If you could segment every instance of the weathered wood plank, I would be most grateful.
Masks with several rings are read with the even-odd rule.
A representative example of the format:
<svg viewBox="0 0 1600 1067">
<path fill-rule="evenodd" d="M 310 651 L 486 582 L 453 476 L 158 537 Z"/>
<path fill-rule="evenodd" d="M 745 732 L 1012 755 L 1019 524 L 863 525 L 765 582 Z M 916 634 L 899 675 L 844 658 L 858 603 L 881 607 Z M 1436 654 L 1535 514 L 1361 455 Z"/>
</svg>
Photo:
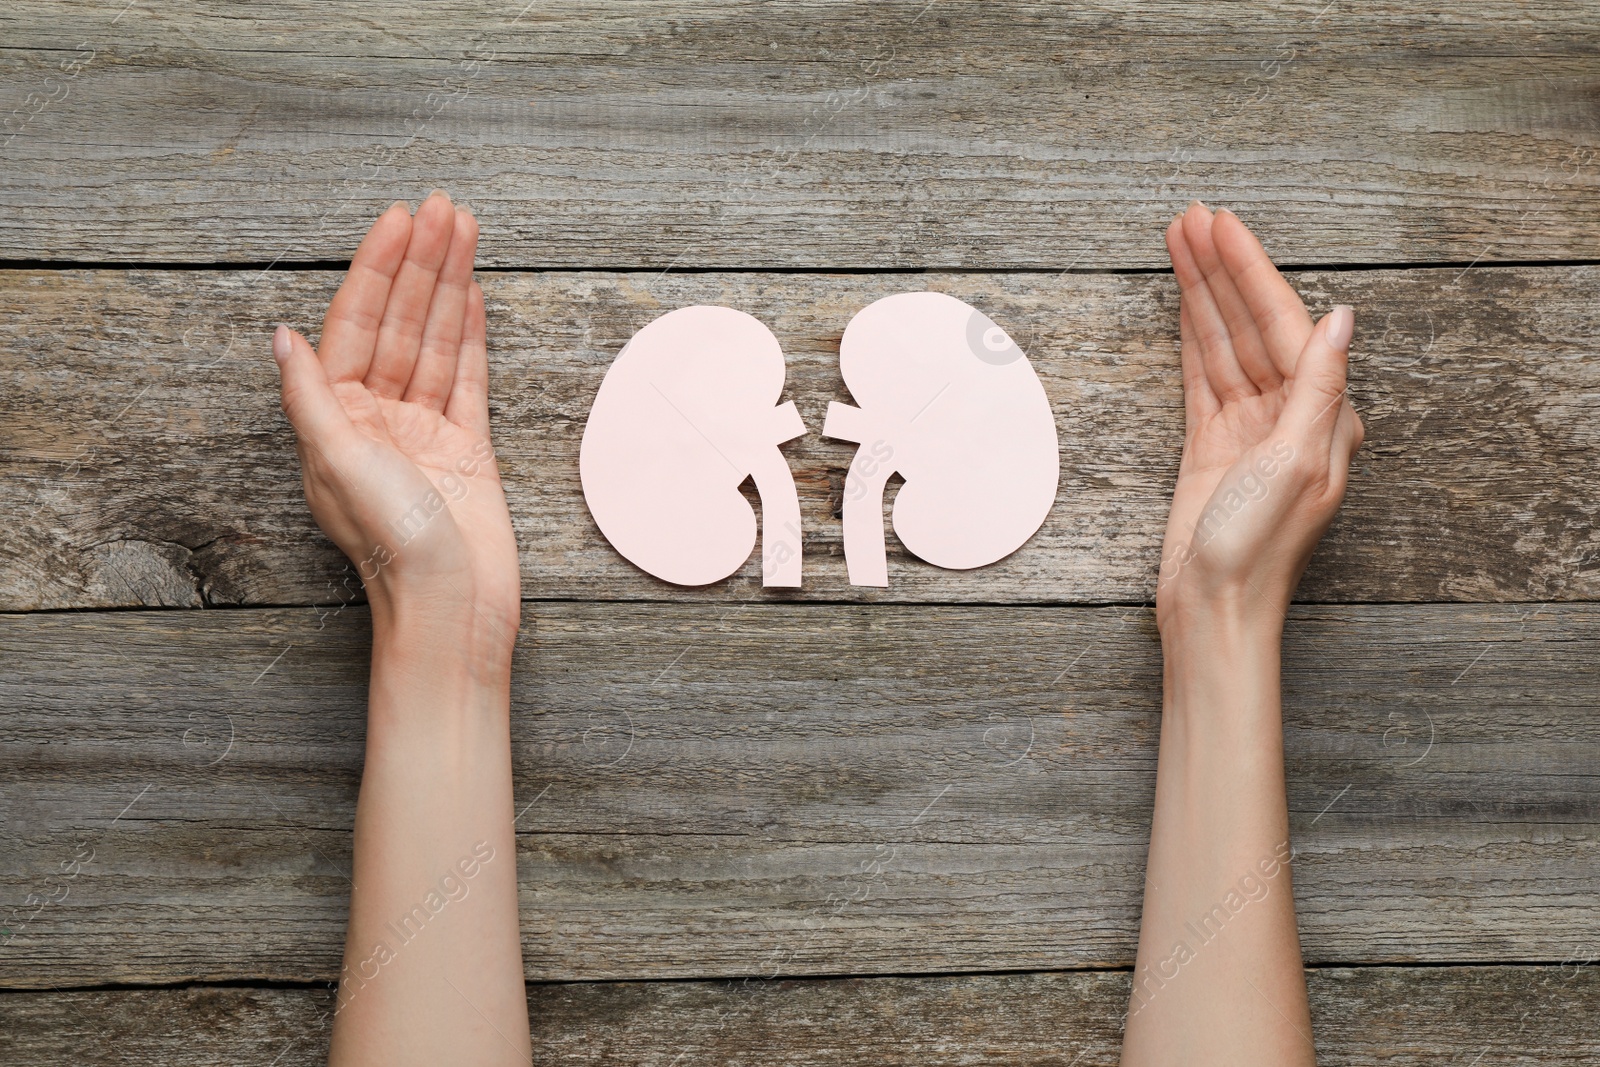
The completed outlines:
<svg viewBox="0 0 1600 1067">
<path fill-rule="evenodd" d="M 535 1063 L 640 1067 L 694 1064 L 887 1065 L 1105 1065 L 1117 1062 L 1129 982 L 1127 972 L 1062 973 L 910 978 L 536 985 L 528 989 Z M 1311 968 L 1307 975 L 1319 1062 L 1326 1067 L 1373 1064 L 1589 1065 L 1600 1058 L 1600 971 L 1578 955 L 1561 965 L 1421 968 Z M 332 996 L 318 989 L 202 988 L 0 994 L 0 1054 L 10 1063 L 79 1065 L 291 1067 L 324 1063 Z"/>
<path fill-rule="evenodd" d="M 1181 441 L 1175 288 L 1169 276 L 951 275 L 622 275 L 582 273 L 484 276 L 492 307 L 497 435 L 523 555 L 524 595 L 535 598 L 737 600 L 759 598 L 1013 602 L 1139 602 L 1152 596 L 1164 520 Z M 278 409 L 268 336 L 279 319 L 314 327 L 340 276 L 334 273 L 70 272 L 0 273 L 0 405 L 7 429 L 0 464 L 0 507 L 12 520 L 0 534 L 0 606 L 12 609 L 221 604 L 339 604 L 354 596 L 354 573 L 316 530 L 304 505 L 290 432 Z M 1562 267 L 1302 273 L 1293 279 L 1316 309 L 1343 299 L 1359 308 L 1353 391 L 1370 430 L 1346 504 L 1300 590 L 1304 600 L 1570 600 L 1600 596 L 1600 503 L 1590 482 L 1600 459 L 1599 268 Z M 941 571 L 906 555 L 891 534 L 890 588 L 877 592 L 847 585 L 837 516 L 852 446 L 819 436 L 828 400 L 849 399 L 838 373 L 837 339 L 854 311 L 895 290 L 947 290 L 987 309 L 1030 350 L 1057 413 L 1064 471 L 1057 506 L 1039 534 L 1010 558 L 974 572 Z M 735 578 L 696 592 L 668 586 L 636 570 L 607 545 L 588 515 L 578 482 L 577 453 L 589 405 L 610 362 L 634 331 L 672 306 L 723 302 L 755 314 L 774 329 L 789 357 L 788 390 L 812 432 L 786 448 L 800 490 L 806 537 L 805 589 L 763 594 L 757 553 Z"/>
<path fill-rule="evenodd" d="M 1134 952 L 1158 730 L 1159 655 L 1145 610 L 814 605 L 531 604 L 515 674 L 513 724 L 518 799 L 523 928 L 529 976 L 550 979 L 1031 970 L 1128 965 Z M 0 618 L 3 787 L 0 892 L 12 938 L 0 951 L 0 984 L 17 987 L 185 980 L 326 978 L 336 972 L 345 921 L 349 843 L 363 732 L 366 613 L 354 608 L 321 620 L 313 609 L 33 614 Z M 1593 936 L 1600 861 L 1600 606 L 1335 606 L 1297 609 L 1289 628 L 1285 679 L 1288 774 L 1302 940 L 1310 962 L 1556 961 Z"/>
<path fill-rule="evenodd" d="M 270 20 L 242 19 L 228 3 L 160 7 L 31 0 L 7 5 L 0 62 L 0 244 L 10 257 L 89 261 L 288 262 L 345 258 L 367 220 L 391 200 L 448 186 L 482 215 L 485 262 L 505 266 L 1042 268 L 1164 265 L 1160 226 L 1193 195 L 1241 207 L 1289 262 L 1324 264 L 1592 257 L 1600 253 L 1600 159 L 1595 156 L 1600 15 L 1594 5 L 1490 0 L 1465 8 L 1415 2 L 1327 6 L 1323 0 L 1219 6 L 1125 1 L 1093 5 L 902 0 L 890 3 L 498 3 L 464 0 L 448 5 L 277 3 Z"/>
</svg>

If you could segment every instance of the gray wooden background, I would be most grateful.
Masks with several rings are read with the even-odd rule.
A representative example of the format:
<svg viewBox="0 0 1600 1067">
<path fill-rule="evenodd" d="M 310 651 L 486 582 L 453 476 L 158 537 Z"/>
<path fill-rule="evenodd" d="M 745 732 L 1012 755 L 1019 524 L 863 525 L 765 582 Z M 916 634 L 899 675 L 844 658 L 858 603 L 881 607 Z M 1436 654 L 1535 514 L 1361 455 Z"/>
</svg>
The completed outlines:
<svg viewBox="0 0 1600 1067">
<path fill-rule="evenodd" d="M 586 1064 L 1112 1064 L 1134 951 L 1159 715 L 1159 656 L 1148 602 L 1181 433 L 1175 297 L 1161 229 L 1192 196 L 1241 213 L 1319 314 L 1339 300 L 1358 308 L 1352 391 L 1370 429 L 1344 508 L 1303 583 L 1286 635 L 1285 714 L 1297 890 L 1319 1051 L 1325 1064 L 1580 1064 L 1600 1060 L 1600 358 L 1600 3 L 1191 4 L 526 2 L 193 4 L 13 0 L 0 16 L 0 607 L 0 1059 L 9 1064 L 312 1064 L 322 1059 L 345 917 L 369 630 L 353 574 L 309 521 L 267 351 L 279 320 L 312 332 L 367 221 L 392 200 L 445 187 L 482 219 L 496 431 L 522 551 L 526 610 L 513 694 L 523 932 L 538 1062 Z M 888 590 L 846 584 L 837 517 L 849 447 L 817 435 L 828 400 L 845 399 L 836 346 L 850 313 L 881 295 L 926 287 L 980 304 L 1024 343 L 1057 410 L 1062 492 L 1042 532 L 1009 560 L 975 573 L 937 571 L 892 546 Z M 658 584 L 619 559 L 594 529 L 579 494 L 575 452 L 588 404 L 619 346 L 661 311 L 697 301 L 735 305 L 771 325 L 789 356 L 788 390 L 813 432 L 788 448 L 808 525 L 805 589 L 765 591 L 756 569 L 699 592 Z"/>
</svg>

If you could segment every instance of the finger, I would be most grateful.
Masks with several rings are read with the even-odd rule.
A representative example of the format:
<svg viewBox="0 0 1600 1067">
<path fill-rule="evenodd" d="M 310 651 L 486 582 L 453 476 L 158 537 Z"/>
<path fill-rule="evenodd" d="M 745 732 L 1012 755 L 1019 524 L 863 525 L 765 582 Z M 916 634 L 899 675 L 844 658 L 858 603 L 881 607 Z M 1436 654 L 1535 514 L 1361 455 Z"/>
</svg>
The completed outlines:
<svg viewBox="0 0 1600 1067">
<path fill-rule="evenodd" d="M 1348 392 L 1340 407 L 1340 412 L 1334 434 L 1334 451 L 1344 457 L 1342 461 L 1347 464 L 1359 448 L 1365 437 L 1364 425 L 1350 402 Z"/>
<path fill-rule="evenodd" d="M 1280 421 L 1290 432 L 1314 448 L 1328 448 L 1338 425 L 1346 399 L 1346 380 L 1349 345 L 1353 328 L 1353 311 L 1347 305 L 1338 305 L 1318 322 L 1298 358 L 1289 393 Z"/>
<path fill-rule="evenodd" d="M 1195 261 L 1187 239 L 1186 221 L 1188 214 L 1205 208 L 1192 204 L 1190 211 L 1178 217 L 1167 231 L 1167 246 L 1183 299 L 1189 305 L 1191 329 L 1198 345 L 1208 381 L 1214 395 L 1222 403 L 1258 394 L 1259 390 L 1240 367 L 1232 347 L 1230 333 L 1213 299 L 1205 278 Z"/>
<path fill-rule="evenodd" d="M 435 192 L 417 209 L 404 257 L 390 289 L 371 363 L 363 381 L 376 396 L 398 398 L 404 393 L 419 355 L 422 336 L 437 278 L 448 251 L 454 229 L 455 213 L 448 198 L 443 192 Z"/>
<path fill-rule="evenodd" d="M 1220 410 L 1220 405 L 1208 381 L 1197 341 L 1193 335 L 1187 300 L 1180 298 L 1180 346 L 1186 419 L 1186 427 L 1191 430 Z"/>
<path fill-rule="evenodd" d="M 456 209 L 452 238 L 432 295 L 417 361 L 404 395 L 404 401 L 418 403 L 435 411 L 443 411 L 449 396 L 459 357 L 478 233 L 477 222 L 469 211 Z"/>
<path fill-rule="evenodd" d="M 407 204 L 398 200 L 376 220 L 358 248 L 345 278 L 329 307 L 323 323 L 319 353 L 331 381 L 360 381 L 365 375 L 371 360 L 393 279 L 402 262 L 412 229 L 412 219 Z"/>
<path fill-rule="evenodd" d="M 1360 421 L 1347 399 L 1342 405 L 1334 431 L 1330 449 L 1328 479 L 1329 490 L 1334 496 L 1342 497 L 1347 486 L 1354 454 L 1359 447 L 1364 433 Z"/>
<path fill-rule="evenodd" d="M 457 366 L 445 415 L 448 420 L 484 438 L 490 434 L 487 402 L 488 370 L 486 347 L 486 312 L 482 290 L 477 281 L 469 283 L 469 291 Z"/>
<path fill-rule="evenodd" d="M 1256 237 L 1234 213 L 1225 209 L 1217 211 L 1212 228 L 1212 239 L 1218 254 L 1255 322 L 1269 357 L 1280 375 L 1287 377 L 1293 373 L 1295 362 L 1312 330 L 1312 320 L 1298 294 L 1281 275 Z"/>
<path fill-rule="evenodd" d="M 1195 261 L 1205 278 L 1230 335 L 1232 346 L 1240 366 L 1259 391 L 1266 392 L 1282 387 L 1283 378 L 1269 356 L 1253 315 L 1240 294 L 1231 275 L 1221 261 L 1213 236 L 1215 216 L 1197 202 L 1187 215 L 1184 226 L 1186 238 Z"/>
<path fill-rule="evenodd" d="M 1333 446 L 1328 457 L 1329 474 L 1349 475 L 1350 463 L 1355 457 L 1355 451 L 1362 446 L 1363 429 L 1362 422 L 1347 398 L 1339 406 L 1339 421 L 1333 426 Z"/>
<path fill-rule="evenodd" d="M 282 409 L 300 438 L 313 443 L 328 440 L 351 426 L 348 416 L 332 390 L 326 369 L 313 348 L 303 336 L 281 324 L 274 333 L 273 356 L 279 367 Z"/>
</svg>

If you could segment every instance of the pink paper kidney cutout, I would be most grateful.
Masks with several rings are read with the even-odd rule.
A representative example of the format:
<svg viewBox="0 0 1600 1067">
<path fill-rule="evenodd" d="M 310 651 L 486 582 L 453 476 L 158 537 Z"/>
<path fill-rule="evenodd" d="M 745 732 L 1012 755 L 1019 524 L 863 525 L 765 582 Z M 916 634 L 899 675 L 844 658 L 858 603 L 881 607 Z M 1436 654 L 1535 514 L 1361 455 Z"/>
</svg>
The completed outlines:
<svg viewBox="0 0 1600 1067">
<path fill-rule="evenodd" d="M 752 476 L 763 506 L 763 585 L 796 588 L 801 582 L 800 510 L 793 478 L 778 445 L 807 432 L 792 401 L 778 405 L 786 369 L 779 342 L 761 322 L 743 312 L 714 305 L 676 309 L 649 322 L 632 337 L 609 369 L 593 403 L 580 448 L 580 475 L 586 502 L 602 533 L 623 556 L 650 574 L 674 584 L 698 587 L 734 574 L 749 557 L 758 537 L 754 511 L 737 487 Z"/>
<path fill-rule="evenodd" d="M 827 413 L 823 435 L 860 444 L 844 484 L 843 537 L 849 581 L 856 586 L 888 585 L 882 499 L 887 478 L 897 470 L 905 480 L 895 498 L 891 520 L 897 536 L 918 558 L 947 569 L 969 569 L 993 563 L 1015 551 L 1039 529 L 1053 505 L 1059 480 L 1058 437 L 1048 398 L 1028 359 L 1007 333 L 980 311 L 946 293 L 902 293 L 878 300 L 853 316 L 841 340 L 840 369 L 858 408 L 832 402 Z"/>
</svg>

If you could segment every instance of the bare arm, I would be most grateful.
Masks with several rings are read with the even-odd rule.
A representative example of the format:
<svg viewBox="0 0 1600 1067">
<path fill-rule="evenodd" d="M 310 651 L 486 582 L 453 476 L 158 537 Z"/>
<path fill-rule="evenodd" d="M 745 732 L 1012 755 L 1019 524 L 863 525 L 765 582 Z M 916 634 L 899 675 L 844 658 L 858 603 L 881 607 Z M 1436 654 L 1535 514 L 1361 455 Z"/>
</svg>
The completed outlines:
<svg viewBox="0 0 1600 1067">
<path fill-rule="evenodd" d="M 1163 717 L 1142 927 L 1123 1051 L 1124 1065 L 1286 1065 L 1315 1063 L 1307 999 L 1293 906 L 1279 691 L 1281 629 L 1294 587 L 1343 496 L 1350 459 L 1364 432 L 1344 392 L 1352 313 L 1340 307 L 1313 326 L 1306 309 L 1238 218 L 1195 203 L 1168 230 L 1168 245 L 1180 286 L 1186 441 L 1163 551 L 1157 609 L 1165 660 Z"/>
<path fill-rule="evenodd" d="M 295 428 L 308 501 L 320 526 L 350 558 L 366 585 L 374 625 L 366 759 L 357 809 L 351 909 L 330 1057 L 333 1064 L 528 1063 L 530 1053 L 518 920 L 509 725 L 509 666 L 521 608 L 516 548 L 489 438 L 484 305 L 472 274 L 477 222 L 436 192 L 412 216 L 402 203 L 382 214 L 362 244 L 324 322 L 319 351 L 284 326 L 274 338 L 285 412 Z"/>
</svg>

